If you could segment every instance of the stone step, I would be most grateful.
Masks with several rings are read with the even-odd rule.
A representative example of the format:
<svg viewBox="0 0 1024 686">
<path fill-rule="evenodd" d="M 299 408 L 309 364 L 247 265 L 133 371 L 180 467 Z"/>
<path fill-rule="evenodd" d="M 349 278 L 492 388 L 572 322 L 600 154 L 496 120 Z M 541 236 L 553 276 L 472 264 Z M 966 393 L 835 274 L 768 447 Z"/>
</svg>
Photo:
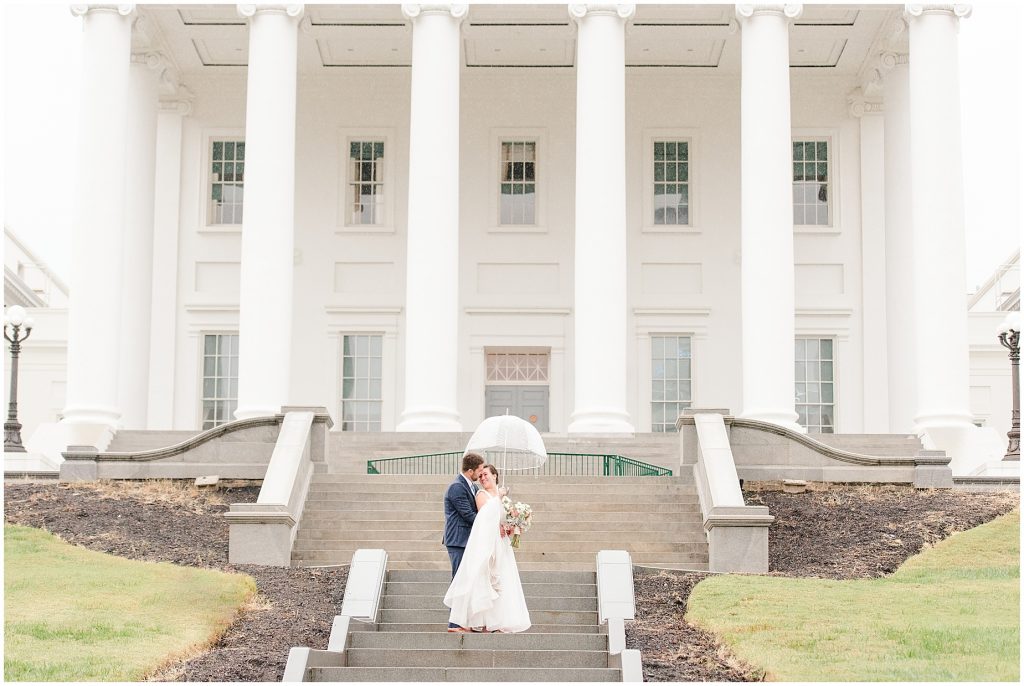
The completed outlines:
<svg viewBox="0 0 1024 686">
<path fill-rule="evenodd" d="M 521 569 L 527 565 L 537 563 L 558 563 L 573 564 L 580 568 L 593 567 L 596 560 L 596 553 L 605 547 L 599 546 L 587 551 L 563 552 L 517 552 L 517 563 Z M 660 551 L 648 552 L 630 551 L 634 564 L 657 563 L 680 564 L 706 563 L 709 558 L 706 545 L 703 550 L 684 552 L 670 552 Z M 430 551 L 416 551 L 388 550 L 389 565 L 402 565 L 405 569 L 412 565 L 427 563 L 435 563 L 442 570 L 446 564 L 450 570 L 450 562 L 446 550 Z M 349 563 L 355 550 L 326 550 L 304 551 L 293 551 L 292 560 L 302 566 L 313 566 Z"/>
<path fill-rule="evenodd" d="M 107 449 L 108 452 L 135 452 L 172 446 L 189 439 L 202 432 L 191 430 L 120 430 L 115 435 Z"/>
<path fill-rule="evenodd" d="M 439 609 L 380 609 L 380 622 L 385 623 L 447 623 L 451 611 L 443 606 Z M 540 610 L 535 612 L 530 610 L 531 622 L 536 622 L 542 624 L 560 624 L 574 627 L 578 625 L 598 625 L 598 611 L 556 611 Z"/>
<path fill-rule="evenodd" d="M 635 499 L 621 502 L 615 501 L 581 501 L 540 502 L 530 503 L 536 516 L 550 512 L 573 513 L 634 513 L 639 509 L 646 513 L 665 513 L 688 512 L 700 507 L 695 493 L 691 496 L 682 496 L 670 502 L 646 501 L 641 504 Z M 414 501 L 402 506 L 396 506 L 395 501 L 376 501 L 364 499 L 320 499 L 312 495 L 306 502 L 306 508 L 321 512 L 351 511 L 356 510 L 386 511 L 402 513 L 409 518 L 422 518 L 443 512 L 443 503 L 435 498 L 420 502 Z"/>
<path fill-rule="evenodd" d="M 395 649 L 353 648 L 345 651 L 349 667 L 370 667 L 386 665 L 390 668 L 399 667 L 483 668 L 511 669 L 528 665 L 532 668 L 608 668 L 608 653 L 603 651 L 563 650 L 430 649 Z"/>
<path fill-rule="evenodd" d="M 584 495 L 596 500 L 625 494 L 658 497 L 696 493 L 695 484 L 669 483 L 650 484 L 588 484 L 568 483 L 535 484 L 515 483 L 509 495 L 511 499 L 528 501 L 532 498 L 560 498 Z M 420 485 L 412 486 L 394 483 L 324 483 L 314 480 L 309 489 L 310 494 L 340 495 L 345 494 L 403 499 L 408 495 L 416 495 L 415 499 L 442 499 L 447 486 L 443 484 Z"/>
<path fill-rule="evenodd" d="M 311 681 L 345 682 L 543 682 L 621 682 L 621 670 L 609 668 L 530 668 L 522 667 L 495 669 L 483 668 L 362 667 L 310 668 L 309 677 Z"/>
<path fill-rule="evenodd" d="M 643 485 L 654 486 L 662 484 L 693 484 L 692 472 L 688 471 L 681 475 L 654 477 L 554 476 L 529 476 L 516 474 L 509 480 L 516 489 L 526 485 L 564 486 L 581 485 Z M 337 483 L 342 484 L 391 484 L 406 488 L 421 485 L 434 485 L 445 486 L 453 481 L 455 475 L 449 474 L 427 475 L 372 475 L 364 473 L 340 474 L 317 474 L 314 480 L 315 484 Z"/>
<path fill-rule="evenodd" d="M 431 521 L 409 521 L 402 519 L 383 519 L 361 522 L 356 529 L 338 529 L 339 523 L 345 520 L 339 517 L 324 518 L 318 516 L 303 519 L 299 531 L 299 537 L 306 533 L 312 539 L 321 538 L 332 539 L 337 535 L 339 541 L 360 539 L 377 540 L 429 537 L 444 530 L 444 521 L 439 517 Z M 641 541 L 648 535 L 653 538 L 674 537 L 704 530 L 698 520 L 690 521 L 662 520 L 649 522 L 639 531 L 634 521 L 595 521 L 579 520 L 558 522 L 547 519 L 536 521 L 529 531 L 530 538 L 535 537 L 542 539 L 554 532 L 560 531 L 578 538 L 594 530 L 594 535 L 605 532 L 634 532 Z"/>
<path fill-rule="evenodd" d="M 597 612 L 598 608 L 597 596 L 591 597 L 549 597 L 531 598 L 528 602 L 528 608 L 531 614 L 536 611 L 564 611 Z M 381 607 L 385 609 L 436 609 L 445 607 L 443 601 L 445 590 L 439 594 L 423 595 L 387 595 L 383 597 Z"/>
<path fill-rule="evenodd" d="M 534 598 L 555 597 L 597 597 L 597 588 L 595 584 L 549 583 L 532 583 L 522 582 L 525 597 L 529 601 Z M 387 581 L 384 591 L 384 596 L 429 595 L 443 598 L 449 586 L 449 580 L 442 581 L 419 581 L 413 582 Z"/>
<path fill-rule="evenodd" d="M 515 552 L 517 560 L 529 561 L 539 555 L 548 556 L 556 554 L 594 553 L 612 547 L 626 550 L 631 553 L 679 553 L 706 552 L 708 546 L 705 539 L 662 541 L 632 541 L 627 538 L 611 540 L 559 541 L 535 541 L 527 534 L 522 540 L 520 548 Z M 435 552 L 439 555 L 448 555 L 439 538 L 431 540 L 370 541 L 362 543 L 350 541 L 321 541 L 297 540 L 293 548 L 293 554 L 307 558 L 313 553 L 352 553 L 361 548 L 384 548 L 391 557 L 410 553 Z"/>
<path fill-rule="evenodd" d="M 607 640 L 606 635 L 600 633 L 600 627 L 596 625 L 543 624 L 533 623 L 528 631 L 518 634 L 505 634 L 505 636 L 529 636 L 542 635 L 545 642 L 548 638 L 559 639 L 566 637 L 589 637 L 598 636 L 603 641 Z M 355 632 L 369 635 L 380 634 L 387 636 L 398 634 L 403 635 L 411 633 L 447 636 L 446 632 L 448 616 L 445 616 L 444 621 L 437 623 L 381 623 L 377 625 L 377 632 Z M 457 637 L 464 635 L 468 638 L 477 635 L 486 636 L 491 634 L 452 634 Z M 536 618 L 531 617 L 532 622 L 537 622 Z"/>
<path fill-rule="evenodd" d="M 515 500 L 528 503 L 536 510 L 542 508 L 549 509 L 559 507 L 571 508 L 587 505 L 630 505 L 633 509 L 637 509 L 638 500 L 643 498 L 645 507 L 697 503 L 698 497 L 694 487 L 671 492 L 640 492 L 634 493 L 618 491 L 606 493 L 581 492 L 549 493 L 517 493 Z M 307 506 L 313 503 L 348 504 L 361 502 L 374 505 L 383 504 L 390 508 L 398 506 L 424 509 L 431 505 L 438 509 L 443 509 L 443 494 L 432 492 L 398 492 L 394 493 L 364 492 L 348 490 L 332 491 L 311 488 L 307 497 Z"/>
<path fill-rule="evenodd" d="M 521 581 L 524 585 L 533 584 L 579 584 L 592 585 L 596 584 L 596 571 L 560 571 L 520 572 Z M 394 570 L 389 567 L 386 578 L 387 582 L 443 582 L 447 583 L 451 581 L 450 564 L 447 572 L 426 570 Z"/>
<path fill-rule="evenodd" d="M 380 522 L 397 521 L 406 523 L 409 527 L 429 523 L 432 528 L 444 528 L 443 511 L 417 511 L 413 514 L 408 510 L 365 510 L 361 508 L 348 510 L 330 510 L 315 508 L 306 508 L 302 519 L 303 523 L 317 524 L 322 523 L 343 526 L 347 523 L 366 527 L 361 522 Z M 679 523 L 693 523 L 701 520 L 700 505 L 694 504 L 685 506 L 672 518 L 667 518 L 662 514 L 642 511 L 632 512 L 626 516 L 620 512 L 589 512 L 584 518 L 575 512 L 561 512 L 557 511 L 545 512 L 543 517 L 536 517 L 535 526 L 542 522 L 564 524 L 568 526 L 575 523 L 604 523 L 633 522 L 637 528 L 642 528 Z"/>
<path fill-rule="evenodd" d="M 585 561 L 577 562 L 517 562 L 520 573 L 528 571 L 541 573 L 553 571 L 582 572 L 594 569 L 596 555 Z M 706 554 L 696 559 L 691 556 L 678 561 L 652 560 L 639 563 L 634 555 L 634 564 L 655 569 L 663 569 L 693 571 L 708 571 L 708 559 Z M 446 570 L 450 579 L 450 561 L 437 559 L 433 561 L 408 561 L 391 558 L 388 566 L 397 570 L 428 570 L 442 572 Z M 326 566 L 333 567 L 348 564 L 351 557 L 345 560 L 310 561 L 294 558 L 292 564 L 296 566 L 317 567 Z"/>
<path fill-rule="evenodd" d="M 594 523 L 584 530 L 567 530 L 549 522 L 533 525 L 527 535 L 530 541 L 536 543 L 547 542 L 606 541 L 610 544 L 616 541 L 650 542 L 669 541 L 706 540 L 703 529 L 697 524 L 687 526 L 679 525 L 673 531 L 648 529 L 632 532 L 625 529 L 614 530 L 603 527 L 597 528 Z M 298 533 L 297 542 L 307 542 L 311 544 L 332 541 L 350 541 L 362 547 L 373 547 L 368 544 L 383 541 L 431 541 L 436 543 L 440 538 L 442 530 L 440 526 L 423 529 L 381 529 L 375 526 L 361 527 L 357 530 L 339 530 L 334 526 L 308 527 L 304 525 Z"/>
<path fill-rule="evenodd" d="M 532 633 L 533 627 L 527 632 L 515 634 L 481 634 L 477 633 L 451 634 L 446 632 L 443 625 L 438 625 L 439 631 L 411 632 L 357 631 L 351 633 L 350 649 L 427 649 L 470 650 L 474 649 L 489 650 L 565 650 L 606 651 L 608 646 L 607 635 L 599 634 L 552 634 Z"/>
</svg>

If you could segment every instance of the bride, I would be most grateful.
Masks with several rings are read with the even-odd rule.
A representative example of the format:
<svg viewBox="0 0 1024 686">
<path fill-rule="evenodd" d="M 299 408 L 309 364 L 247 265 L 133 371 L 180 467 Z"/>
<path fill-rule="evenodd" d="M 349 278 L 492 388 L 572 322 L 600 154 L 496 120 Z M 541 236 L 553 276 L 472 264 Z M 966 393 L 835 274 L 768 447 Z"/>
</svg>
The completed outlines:
<svg viewBox="0 0 1024 686">
<path fill-rule="evenodd" d="M 476 495 L 477 512 L 461 563 L 444 599 L 445 605 L 451 608 L 450 622 L 462 627 L 483 627 L 483 631 L 509 633 L 526 631 L 531 624 L 513 551 L 508 536 L 503 535 L 504 511 L 498 489 L 498 470 L 490 464 L 483 466 L 479 480 L 482 489 Z"/>
</svg>

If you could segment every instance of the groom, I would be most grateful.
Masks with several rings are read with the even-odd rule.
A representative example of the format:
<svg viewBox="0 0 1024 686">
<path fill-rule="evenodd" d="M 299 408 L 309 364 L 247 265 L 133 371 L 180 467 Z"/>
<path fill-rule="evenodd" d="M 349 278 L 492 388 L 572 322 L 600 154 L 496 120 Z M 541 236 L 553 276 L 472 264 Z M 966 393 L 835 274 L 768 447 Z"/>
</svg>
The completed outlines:
<svg viewBox="0 0 1024 686">
<path fill-rule="evenodd" d="M 443 543 L 447 548 L 452 566 L 453 579 L 460 565 L 477 511 L 474 484 L 478 479 L 484 460 L 479 454 L 468 453 L 463 457 L 461 474 L 449 485 L 444 498 L 445 525 Z M 465 631 L 465 628 L 449 623 L 449 631 Z"/>
</svg>

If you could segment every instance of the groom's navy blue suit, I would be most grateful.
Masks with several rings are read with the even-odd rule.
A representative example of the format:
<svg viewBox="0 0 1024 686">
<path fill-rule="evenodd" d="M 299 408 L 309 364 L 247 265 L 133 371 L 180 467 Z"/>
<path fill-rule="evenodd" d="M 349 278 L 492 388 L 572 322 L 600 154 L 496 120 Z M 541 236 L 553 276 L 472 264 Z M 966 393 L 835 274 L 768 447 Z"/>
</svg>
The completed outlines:
<svg viewBox="0 0 1024 686">
<path fill-rule="evenodd" d="M 460 565 L 477 512 L 475 495 L 465 476 L 461 474 L 448 487 L 444 500 L 445 527 L 443 537 L 443 543 L 447 548 L 452 566 L 453 579 Z M 449 622 L 449 629 L 457 626 Z"/>
<path fill-rule="evenodd" d="M 445 527 L 443 541 L 448 550 L 452 565 L 452 573 L 453 579 L 461 562 L 473 523 L 477 513 L 475 495 L 465 477 L 460 474 L 448 487 L 444 500 Z"/>
</svg>

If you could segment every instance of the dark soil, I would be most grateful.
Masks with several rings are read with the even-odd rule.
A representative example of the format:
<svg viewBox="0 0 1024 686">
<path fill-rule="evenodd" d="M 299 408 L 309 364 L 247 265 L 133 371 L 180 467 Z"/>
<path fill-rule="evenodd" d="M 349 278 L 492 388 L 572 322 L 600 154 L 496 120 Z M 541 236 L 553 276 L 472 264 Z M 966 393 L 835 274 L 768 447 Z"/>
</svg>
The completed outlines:
<svg viewBox="0 0 1024 686">
<path fill-rule="evenodd" d="M 210 491 L 170 482 L 103 482 L 99 484 L 58 484 L 7 481 L 4 490 L 5 521 L 47 529 L 73 544 L 131 559 L 166 562 L 246 573 L 254 578 L 259 592 L 209 651 L 164 667 L 154 679 L 190 681 L 280 681 L 291 646 L 326 647 L 333 617 L 339 612 L 348 568 L 317 569 L 281 568 L 227 564 L 228 526 L 222 515 L 230 502 L 255 502 L 258 486 L 229 486 Z M 769 573 L 786 576 L 814 576 L 839 579 L 875 577 L 893 572 L 904 560 L 949 534 L 985 523 L 1019 504 L 1019 494 L 924 491 L 892 486 L 835 486 L 794 495 L 770 490 L 746 490 L 748 504 L 766 504 L 776 520 L 769 529 Z M 645 681 L 757 681 L 762 672 L 739 661 L 709 633 L 684 621 L 690 590 L 708 573 L 663 572 L 634 575 L 638 619 L 627 628 L 627 646 L 642 650 Z"/>
<path fill-rule="evenodd" d="M 951 490 L 919 491 L 909 487 L 889 486 L 835 486 L 793 495 L 775 490 L 748 490 L 744 492 L 746 503 L 766 505 L 776 521 L 769 527 L 769 573 L 784 576 L 844 579 L 876 577 L 891 573 L 906 559 L 954 532 L 984 524 L 1020 504 L 1019 494 L 1002 492 L 976 493 Z M 663 573 L 634 576 L 637 621 L 627 629 L 627 647 L 642 650 L 645 681 L 761 681 L 762 672 L 737 660 L 713 635 L 684 621 L 689 592 L 707 573 Z"/>
<path fill-rule="evenodd" d="M 153 678 L 160 680 L 199 681 L 280 681 L 291 646 L 326 647 L 333 618 L 340 610 L 348 568 L 326 569 L 283 568 L 228 564 L 228 525 L 222 516 L 231 502 L 255 502 L 259 486 L 224 487 L 209 491 L 170 482 L 105 482 L 98 484 L 21 483 L 7 480 L 4 486 L 4 522 L 43 528 L 74 544 L 131 559 L 166 562 L 247 574 L 255 580 L 257 593 L 218 641 L 202 654 L 163 667 Z"/>
</svg>

